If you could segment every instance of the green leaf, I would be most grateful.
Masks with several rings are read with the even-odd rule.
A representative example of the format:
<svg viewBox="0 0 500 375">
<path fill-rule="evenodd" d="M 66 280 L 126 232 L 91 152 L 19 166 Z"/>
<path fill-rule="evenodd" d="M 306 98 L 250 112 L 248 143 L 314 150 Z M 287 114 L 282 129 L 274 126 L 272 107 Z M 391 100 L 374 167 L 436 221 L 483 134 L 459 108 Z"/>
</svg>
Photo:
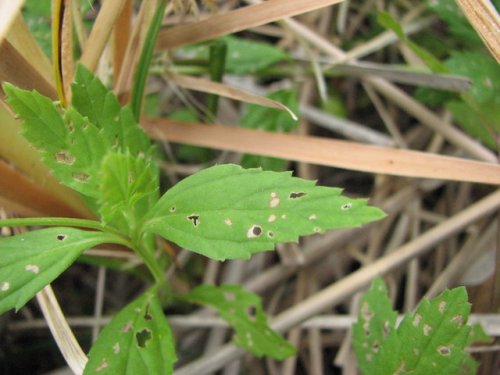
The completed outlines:
<svg viewBox="0 0 500 375">
<path fill-rule="evenodd" d="M 270 44 L 258 41 L 239 38 L 232 36 L 226 36 L 220 39 L 227 44 L 226 72 L 240 75 L 251 74 L 264 69 L 280 61 L 289 59 L 289 55 L 274 46 Z M 183 48 L 189 55 L 193 55 L 200 59 L 204 58 L 208 60 L 208 56 L 207 43 L 196 45 Z"/>
<path fill-rule="evenodd" d="M 361 372 L 366 375 L 371 373 L 373 366 L 373 360 L 377 355 L 382 345 L 384 345 L 389 334 L 395 329 L 397 314 L 392 308 L 391 300 L 389 298 L 386 286 L 381 278 L 374 279 L 370 288 L 361 300 L 359 313 L 357 322 L 353 326 L 353 345 Z"/>
<path fill-rule="evenodd" d="M 472 87 L 468 93 L 473 99 L 479 103 L 489 103 L 493 106 L 500 107 L 500 65 L 490 56 L 485 53 L 468 51 L 464 52 L 454 51 L 446 62 L 447 66 L 452 73 L 466 76 L 472 80 Z"/>
<path fill-rule="evenodd" d="M 434 12 L 447 23 L 449 32 L 455 36 L 455 40 L 465 43 L 471 46 L 478 46 L 482 45 L 482 41 L 468 21 L 463 12 L 459 8 L 454 0 L 441 0 L 437 1 L 430 0 L 426 1 L 427 8 Z M 453 38 L 446 38 L 449 40 Z"/>
<path fill-rule="evenodd" d="M 91 123 L 103 130 L 103 134 L 107 141 L 119 150 L 123 152 L 129 152 L 134 156 L 151 152 L 151 144 L 147 135 L 138 125 L 130 108 L 126 106 L 122 108 L 113 92 L 109 90 L 103 85 L 103 83 L 81 64 L 77 68 L 75 81 L 72 86 L 72 104 L 81 115 L 88 117 Z"/>
<path fill-rule="evenodd" d="M 401 374 L 424 375 L 436 373 L 443 375 L 457 375 L 468 355 L 463 350 L 467 343 L 467 340 L 471 327 L 466 325 L 471 306 L 467 301 L 467 294 L 463 286 L 452 290 L 447 290 L 440 295 L 431 300 L 423 300 L 415 312 L 406 314 L 398 329 L 390 334 L 385 345 L 381 347 L 379 355 L 375 357 L 373 365 L 373 374 L 384 374 L 397 372 Z"/>
<path fill-rule="evenodd" d="M 457 123 L 465 129 L 468 133 L 481 140 L 486 145 L 492 149 L 497 149 L 498 147 L 495 137 L 495 131 L 498 135 L 500 131 L 500 107 L 496 107 L 489 105 L 483 105 L 481 106 L 471 101 L 472 106 L 460 101 L 450 101 L 446 106 L 453 115 Z"/>
<path fill-rule="evenodd" d="M 247 105 L 245 113 L 241 121 L 241 125 L 245 128 L 258 129 L 273 132 L 282 132 L 287 133 L 293 130 L 298 124 L 297 120 L 292 119 L 288 113 L 272 108 L 251 104 Z M 285 160 L 257 155 L 249 155 L 247 154 L 242 157 L 241 164 L 244 168 L 252 168 L 261 167 L 265 170 L 281 171 L 285 168 L 286 164 Z M 267 96 L 269 98 L 280 102 L 288 107 L 295 113 L 299 114 L 299 108 L 296 90 L 279 90 Z"/>
<path fill-rule="evenodd" d="M 144 216 L 158 199 L 158 189 L 159 185 L 158 176 L 158 170 L 155 163 L 142 157 L 135 158 L 130 155 L 110 153 L 103 160 L 99 176 L 101 183 L 100 188 L 101 202 L 100 214 L 105 223 L 110 223 L 128 233 L 136 229 L 140 224 Z"/>
<path fill-rule="evenodd" d="M 121 310 L 103 330 L 90 350 L 89 359 L 84 371 L 84 375 L 97 374 L 101 375 L 110 374 L 130 375 L 143 374 L 171 374 L 176 360 L 175 346 L 171 330 L 163 312 L 157 296 L 153 291 L 148 291 Z"/>
<path fill-rule="evenodd" d="M 83 194 L 94 198 L 98 197 L 98 183 L 97 176 L 102 158 L 110 146 L 105 141 L 97 128 L 85 118 L 72 108 L 68 109 L 63 117 L 52 101 L 36 92 L 19 89 L 5 83 L 4 88 L 8 96 L 8 102 L 16 112 L 23 120 L 23 134 L 28 141 L 40 151 L 43 162 L 51 168 L 54 174 L 61 182 Z"/>
<path fill-rule="evenodd" d="M 252 253 L 273 249 L 276 243 L 297 241 L 299 236 L 323 232 L 330 229 L 356 226 L 382 218 L 384 214 L 379 209 L 368 206 L 366 200 L 343 197 L 339 188 L 317 187 L 314 182 L 292 177 L 290 172 L 274 172 L 257 169 L 244 169 L 236 165 L 228 164 L 208 168 L 183 180 L 165 193 L 148 215 L 149 219 L 144 225 L 144 230 L 154 232 L 186 248 L 217 260 L 241 258 L 249 258 Z"/>
<path fill-rule="evenodd" d="M 97 231 L 86 231 L 72 228 L 56 227 L 29 232 L 11 237 L 0 237 L 0 314 L 12 308 L 19 309 L 41 289 L 51 282 L 73 263 L 83 251 L 102 243 L 123 243 L 123 241 L 114 235 Z"/>
<path fill-rule="evenodd" d="M 225 320 L 234 328 L 236 335 L 234 339 L 236 344 L 259 357 L 266 356 L 274 358 L 278 360 L 283 360 L 295 354 L 296 350 L 290 343 L 268 326 L 266 316 L 263 310 L 261 301 L 258 296 L 235 285 L 211 286 L 213 285 L 202 285 L 189 293 L 185 298 L 192 302 L 210 306 L 216 309 L 224 320 Z"/>
<path fill-rule="evenodd" d="M 405 34 L 403 29 L 397 20 L 389 13 L 383 11 L 378 13 L 377 18 L 377 22 L 382 26 L 396 33 L 397 36 L 434 72 L 438 72 L 445 73 L 449 71 L 444 64 L 443 64 L 437 59 L 428 51 L 411 41 Z"/>
</svg>

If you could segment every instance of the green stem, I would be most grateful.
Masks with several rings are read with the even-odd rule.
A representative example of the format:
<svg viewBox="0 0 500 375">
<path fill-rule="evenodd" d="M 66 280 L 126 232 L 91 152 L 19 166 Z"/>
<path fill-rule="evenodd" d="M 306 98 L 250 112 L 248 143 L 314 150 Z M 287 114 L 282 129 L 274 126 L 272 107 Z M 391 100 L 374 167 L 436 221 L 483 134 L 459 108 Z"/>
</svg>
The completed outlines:
<svg viewBox="0 0 500 375">
<path fill-rule="evenodd" d="M 111 227 L 103 225 L 99 222 L 94 220 L 57 217 L 41 217 L 39 218 L 13 218 L 0 220 L 0 227 L 8 227 L 31 226 L 61 226 L 78 227 L 90 229 L 94 229 L 114 234 L 122 238 L 122 233 Z"/>
<path fill-rule="evenodd" d="M 98 230 L 113 235 L 116 239 L 112 242 L 132 248 L 131 243 L 118 231 L 113 228 L 103 225 L 97 221 L 84 219 L 49 217 L 51 218 L 43 217 L 40 218 L 13 218 L 0 220 L 0 227 L 38 226 L 54 226 L 77 227 Z"/>
</svg>

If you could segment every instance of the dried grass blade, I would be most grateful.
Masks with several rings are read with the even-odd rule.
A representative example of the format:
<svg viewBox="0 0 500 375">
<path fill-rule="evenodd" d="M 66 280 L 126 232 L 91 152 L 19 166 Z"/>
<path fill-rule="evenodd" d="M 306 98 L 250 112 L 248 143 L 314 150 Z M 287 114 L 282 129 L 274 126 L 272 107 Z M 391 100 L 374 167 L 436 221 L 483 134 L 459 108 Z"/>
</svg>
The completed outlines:
<svg viewBox="0 0 500 375">
<path fill-rule="evenodd" d="M 20 12 L 25 0 L 10 0 L 6 1 L 0 1 L 0 44 L 7 34 L 12 24 Z"/>
<path fill-rule="evenodd" d="M 281 158 L 297 161 L 342 168 L 372 173 L 377 173 L 401 176 L 445 180 L 464 181 L 500 185 L 500 165 L 425 153 L 391 148 L 367 145 L 351 142 L 308 136 L 293 135 L 219 126 L 177 122 L 161 119 L 148 119 L 142 123 L 152 138 L 174 142 Z"/>
<path fill-rule="evenodd" d="M 94 71 L 101 56 L 112 30 L 126 0 L 116 0 L 114 1 L 105 1 L 97 17 L 86 44 L 80 62 L 92 71 Z"/>
<path fill-rule="evenodd" d="M 77 211 L 65 203 L 24 176 L 16 171 L 5 162 L 0 159 L 0 196 L 20 205 L 28 207 L 38 212 L 42 216 L 86 217 L 93 217 L 87 210 L 86 215 L 82 212 Z"/>
<path fill-rule="evenodd" d="M 7 36 L 7 39 L 18 52 L 29 62 L 33 62 L 32 66 L 50 85 L 54 86 L 54 77 L 52 64 L 47 56 L 43 51 L 38 43 L 34 38 L 23 18 L 24 17 L 18 16 L 12 25 Z"/>
<path fill-rule="evenodd" d="M 487 0 L 457 0 L 458 4 L 470 22 L 476 30 L 495 59 L 500 63 L 500 17 L 491 1 Z"/>
<path fill-rule="evenodd" d="M 8 40 L 4 40 L 0 45 L 0 82 L 7 81 L 18 87 L 31 90 L 31 89 L 35 89 L 40 92 L 40 93 L 53 99 L 57 99 L 57 94 L 54 88 L 34 67 L 31 62 L 26 59 Z"/>
<path fill-rule="evenodd" d="M 342 0 L 272 0 L 231 11 L 213 16 L 198 22 L 178 26 L 160 33 L 157 45 L 157 49 L 170 49 L 187 44 L 193 43 L 216 38 L 228 34 L 269 23 L 315 10 L 341 2 Z"/>
<path fill-rule="evenodd" d="M 298 120 L 296 114 L 285 105 L 277 101 L 258 95 L 224 84 L 190 76 L 173 74 L 168 75 L 169 80 L 185 88 L 193 90 L 217 95 L 248 103 L 250 103 L 285 111 L 295 120 Z"/>
<path fill-rule="evenodd" d="M 60 307 L 52 289 L 50 284 L 35 295 L 39 304 L 45 319 L 54 338 L 64 358 L 74 374 L 79 375 L 83 374 L 83 371 L 88 360 L 85 354 L 76 339 Z"/>
</svg>

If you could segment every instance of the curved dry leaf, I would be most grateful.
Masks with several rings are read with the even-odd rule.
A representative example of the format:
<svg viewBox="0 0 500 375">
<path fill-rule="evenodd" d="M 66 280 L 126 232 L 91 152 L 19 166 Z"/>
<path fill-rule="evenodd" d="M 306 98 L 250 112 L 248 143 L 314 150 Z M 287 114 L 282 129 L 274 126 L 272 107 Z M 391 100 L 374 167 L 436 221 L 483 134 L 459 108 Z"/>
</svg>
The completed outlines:
<svg viewBox="0 0 500 375">
<path fill-rule="evenodd" d="M 277 101 L 258 95 L 225 84 L 212 81 L 205 79 L 183 75 L 169 74 L 168 77 L 171 81 L 185 88 L 202 92 L 219 95 L 225 97 L 244 102 L 263 106 L 273 108 L 287 112 L 295 121 L 299 119 L 293 111 L 283 104 Z"/>
</svg>

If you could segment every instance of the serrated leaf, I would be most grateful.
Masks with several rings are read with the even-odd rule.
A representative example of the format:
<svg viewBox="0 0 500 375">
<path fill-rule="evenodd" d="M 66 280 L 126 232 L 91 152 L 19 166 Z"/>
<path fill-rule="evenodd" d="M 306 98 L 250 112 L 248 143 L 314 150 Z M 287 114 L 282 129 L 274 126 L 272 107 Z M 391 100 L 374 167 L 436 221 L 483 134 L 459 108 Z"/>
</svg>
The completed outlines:
<svg viewBox="0 0 500 375">
<path fill-rule="evenodd" d="M 151 144 L 145 132 L 140 128 L 136 122 L 133 114 L 129 107 L 121 107 L 114 93 L 106 88 L 99 79 L 83 66 L 79 65 L 77 68 L 75 80 L 72 86 L 72 104 L 77 110 L 81 114 L 88 117 L 90 121 L 100 129 L 103 129 L 103 134 L 106 139 L 124 153 L 128 151 L 134 156 L 151 152 Z"/>
<path fill-rule="evenodd" d="M 7 101 L 14 110 L 24 121 L 23 129 L 24 135 L 35 147 L 47 152 L 54 154 L 66 146 L 65 139 L 68 132 L 58 109 L 51 100 L 35 91 L 30 91 L 19 89 L 8 83 L 4 83 L 3 88 L 7 96 Z"/>
<path fill-rule="evenodd" d="M 271 357 L 279 360 L 283 360 L 295 354 L 296 350 L 290 343 L 268 326 L 266 316 L 263 310 L 261 301 L 258 296 L 235 285 L 225 285 L 219 286 L 207 285 L 203 285 L 191 291 L 185 298 L 192 302 L 210 306 L 216 309 L 224 320 L 225 320 L 232 326 L 236 333 L 234 340 L 237 344 L 258 357 L 265 356 Z"/>
<path fill-rule="evenodd" d="M 415 312 L 406 314 L 397 331 L 393 332 L 388 339 L 387 344 L 382 347 L 379 355 L 375 358 L 373 374 L 384 374 L 396 372 L 402 374 L 423 375 L 437 373 L 444 375 L 452 375 L 457 374 L 468 355 L 463 350 L 467 343 L 470 327 L 466 325 L 470 309 L 465 288 L 461 287 L 451 290 L 447 290 L 440 295 L 431 300 L 423 300 Z"/>
<path fill-rule="evenodd" d="M 21 234 L 11 237 L 0 237 L 0 314 L 12 308 L 19 309 L 39 291 L 53 280 L 73 263 L 83 251 L 99 244 L 106 243 L 115 243 L 117 239 L 113 234 L 94 231 L 86 231 L 72 228 L 59 227 L 38 230 Z"/>
<path fill-rule="evenodd" d="M 97 176 L 102 158 L 111 145 L 106 143 L 99 131 L 94 125 L 72 108 L 68 109 L 63 117 L 59 110 L 51 100 L 34 91 L 22 90 L 6 84 L 5 87 L 9 103 L 23 120 L 23 135 L 40 152 L 43 162 L 51 168 L 54 174 L 61 182 L 83 194 L 93 198 L 98 198 L 98 185 Z"/>
<path fill-rule="evenodd" d="M 245 113 L 241 121 L 241 126 L 245 128 L 258 129 L 273 132 L 282 132 L 287 133 L 291 131 L 298 125 L 298 121 L 292 119 L 288 113 L 272 108 L 251 104 L 246 106 Z M 256 155 L 245 154 L 241 161 L 241 165 L 245 168 L 254 168 L 261 167 L 265 170 L 283 171 L 287 162 L 281 159 Z M 277 101 L 285 105 L 295 113 L 299 113 L 299 108 L 296 90 L 279 90 L 267 96 L 269 98 Z"/>
<path fill-rule="evenodd" d="M 89 352 L 89 360 L 84 370 L 84 375 L 97 374 L 101 375 L 110 374 L 130 375 L 145 374 L 171 374 L 176 360 L 175 345 L 170 327 L 165 317 L 157 296 L 153 291 L 148 291 L 121 310 L 103 330 Z"/>
<path fill-rule="evenodd" d="M 362 298 L 360 304 L 360 309 L 357 322 L 353 326 L 353 345 L 361 372 L 366 375 L 370 374 L 373 368 L 373 361 L 380 350 L 381 346 L 385 344 L 388 336 L 395 328 L 397 316 L 397 312 L 392 309 L 391 301 L 389 298 L 386 286 L 381 278 L 377 278 L 373 280 L 370 288 Z"/>
<path fill-rule="evenodd" d="M 365 199 L 352 199 L 341 195 L 341 189 L 315 186 L 314 181 L 291 177 L 291 172 L 274 172 L 257 169 L 244 169 L 236 165 L 228 164 L 208 168 L 185 179 L 166 192 L 150 212 L 144 226 L 144 230 L 156 233 L 186 248 L 217 260 L 241 258 L 249 258 L 252 253 L 273 249 L 276 243 L 297 241 L 300 236 L 323 232 L 330 229 L 356 226 L 382 218 L 384 214 L 379 209 L 368 206 Z"/>
<path fill-rule="evenodd" d="M 101 184 L 100 187 L 101 203 L 100 213 L 104 222 L 113 224 L 127 233 L 136 229 L 144 216 L 158 199 L 158 189 L 159 185 L 158 176 L 158 170 L 156 164 L 151 160 L 141 157 L 136 158 L 128 154 L 109 153 L 103 160 L 101 169 L 99 175 Z"/>
</svg>

